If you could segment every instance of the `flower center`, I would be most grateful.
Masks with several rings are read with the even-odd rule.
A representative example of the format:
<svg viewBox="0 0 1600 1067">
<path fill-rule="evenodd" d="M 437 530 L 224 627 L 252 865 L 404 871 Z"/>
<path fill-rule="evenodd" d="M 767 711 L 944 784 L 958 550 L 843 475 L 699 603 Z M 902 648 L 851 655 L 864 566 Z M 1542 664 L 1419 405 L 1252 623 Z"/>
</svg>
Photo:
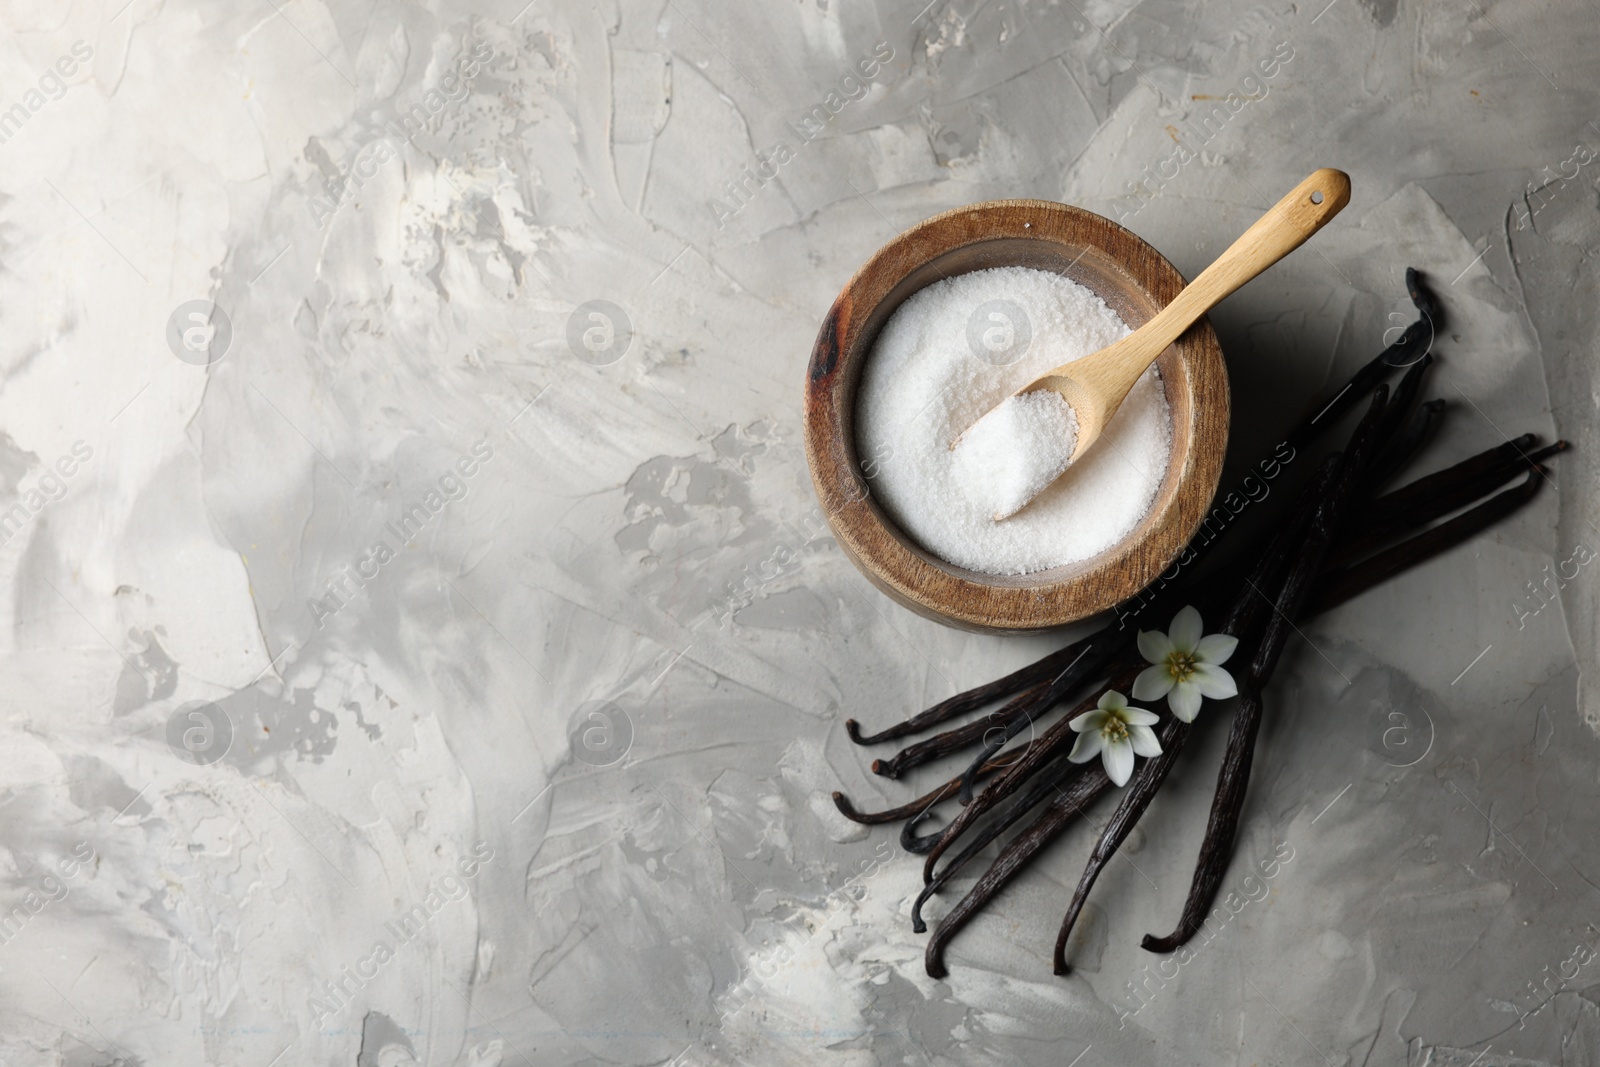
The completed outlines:
<svg viewBox="0 0 1600 1067">
<path fill-rule="evenodd" d="M 1126 724 L 1120 718 L 1109 717 L 1101 727 L 1102 736 L 1108 743 L 1119 743 L 1125 741 L 1129 736 Z"/>
<path fill-rule="evenodd" d="M 1168 655 L 1167 662 L 1168 670 L 1176 682 L 1185 682 L 1195 671 L 1195 659 L 1193 653 L 1176 651 Z"/>
</svg>

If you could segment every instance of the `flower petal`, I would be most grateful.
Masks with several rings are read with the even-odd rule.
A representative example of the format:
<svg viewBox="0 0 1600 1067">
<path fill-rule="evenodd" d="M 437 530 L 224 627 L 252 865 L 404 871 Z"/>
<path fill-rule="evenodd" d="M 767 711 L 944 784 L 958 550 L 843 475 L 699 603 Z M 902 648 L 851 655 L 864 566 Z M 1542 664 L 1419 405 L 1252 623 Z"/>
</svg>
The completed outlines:
<svg viewBox="0 0 1600 1067">
<path fill-rule="evenodd" d="M 1228 660 L 1238 644 L 1238 638 L 1224 634 L 1211 634 L 1202 638 L 1196 648 L 1196 659 L 1201 662 L 1221 664 Z"/>
<path fill-rule="evenodd" d="M 1155 664 L 1164 663 L 1169 655 L 1173 650 L 1173 644 L 1166 634 L 1156 631 L 1143 631 L 1138 634 L 1137 642 L 1140 653 L 1149 662 Z"/>
<path fill-rule="evenodd" d="M 1075 763 L 1088 762 L 1102 749 L 1103 735 L 1097 730 L 1089 733 L 1081 733 L 1068 756 L 1069 761 Z"/>
<path fill-rule="evenodd" d="M 1100 697 L 1097 703 L 1098 710 L 1119 713 L 1128 706 L 1126 696 L 1115 690 L 1107 690 Z"/>
<path fill-rule="evenodd" d="M 1162 752 L 1157 735 L 1146 725 L 1132 725 L 1129 730 L 1131 748 L 1136 755 L 1147 757 L 1159 756 Z"/>
<path fill-rule="evenodd" d="M 1147 727 L 1160 721 L 1158 715 L 1146 709 L 1134 707 L 1127 707 L 1119 717 L 1130 726 L 1142 726 Z"/>
<path fill-rule="evenodd" d="M 1152 666 L 1142 671 L 1137 677 L 1132 688 L 1132 698 L 1138 700 L 1156 700 L 1167 695 L 1175 683 L 1171 673 L 1163 666 Z"/>
<path fill-rule="evenodd" d="M 1184 606 L 1175 616 L 1168 632 L 1169 639 L 1175 649 L 1185 652 L 1191 652 L 1195 650 L 1203 635 L 1201 616 L 1193 606 Z"/>
<path fill-rule="evenodd" d="M 1192 682 L 1187 681 L 1174 687 L 1173 691 L 1168 694 L 1168 705 L 1175 717 L 1185 722 L 1193 722 L 1200 708 L 1202 701 L 1202 695 Z"/>
<path fill-rule="evenodd" d="M 1203 697 L 1211 699 L 1222 699 L 1237 695 L 1237 685 L 1229 672 L 1223 668 L 1210 663 L 1197 663 L 1188 683 L 1196 688 Z"/>
<path fill-rule="evenodd" d="M 1090 731 L 1098 731 L 1107 718 L 1107 714 L 1099 710 L 1092 710 L 1068 722 L 1069 726 L 1073 731 L 1081 734 Z"/>
<path fill-rule="evenodd" d="M 1106 771 L 1112 782 L 1118 786 L 1125 785 L 1131 774 L 1134 764 L 1134 752 L 1128 741 L 1121 741 L 1102 747 L 1101 754 Z"/>
</svg>

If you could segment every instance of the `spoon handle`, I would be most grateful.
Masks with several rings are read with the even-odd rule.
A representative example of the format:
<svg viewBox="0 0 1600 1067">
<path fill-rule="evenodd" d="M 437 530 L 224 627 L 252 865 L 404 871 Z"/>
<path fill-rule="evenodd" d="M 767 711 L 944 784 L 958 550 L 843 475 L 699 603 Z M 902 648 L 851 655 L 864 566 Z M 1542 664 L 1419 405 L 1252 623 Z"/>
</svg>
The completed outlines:
<svg viewBox="0 0 1600 1067">
<path fill-rule="evenodd" d="M 1147 325 L 1166 319 L 1170 337 L 1161 345 L 1163 349 L 1209 309 L 1302 244 L 1326 224 L 1350 201 L 1350 179 L 1345 173 L 1328 167 L 1313 172 L 1263 215 Z"/>
<path fill-rule="evenodd" d="M 1326 224 L 1349 202 L 1350 177 L 1337 169 L 1322 168 L 1308 176 L 1244 232 L 1225 252 L 1182 290 L 1172 302 L 1137 331 L 1096 354 L 1050 372 L 1095 385 L 1115 396 L 1114 406 L 1150 364 L 1193 323 L 1224 298 L 1295 249 Z"/>
</svg>

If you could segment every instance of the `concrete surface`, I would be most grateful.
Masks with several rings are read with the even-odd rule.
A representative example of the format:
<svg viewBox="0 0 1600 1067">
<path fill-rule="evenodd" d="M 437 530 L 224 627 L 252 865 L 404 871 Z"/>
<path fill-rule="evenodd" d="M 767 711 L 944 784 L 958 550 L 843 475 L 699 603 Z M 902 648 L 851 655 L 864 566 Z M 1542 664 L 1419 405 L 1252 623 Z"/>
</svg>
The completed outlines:
<svg viewBox="0 0 1600 1067">
<path fill-rule="evenodd" d="M 0 1063 L 14 1065 L 573 1064 L 1593 1064 L 1600 1060 L 1600 895 L 1597 661 L 1596 495 L 1596 241 L 1600 234 L 1600 23 L 1578 2 L 1316 0 L 1311 4 L 956 0 L 403 3 L 96 0 L 7 6 L 0 67 L 0 476 L 7 617 L 0 753 Z M 1237 392 L 1233 463 L 1248 465 L 1314 395 L 1409 320 L 1402 269 L 1427 271 L 1447 306 L 1431 393 L 1451 400 L 1447 429 L 1422 460 L 1433 467 L 1527 430 L 1574 441 L 1534 505 L 1488 535 L 1308 626 L 1278 671 L 1230 885 L 1287 847 L 1271 886 L 1176 972 L 1136 946 L 1178 914 L 1225 731 L 1206 730 L 1094 897 L 1071 979 L 1048 974 L 1053 934 L 1093 833 L 1072 833 L 954 944 L 949 981 L 928 980 L 907 918 L 920 864 L 831 811 L 832 788 L 876 807 L 933 781 L 882 782 L 841 730 L 847 716 L 879 726 L 1038 656 L 1061 640 L 969 636 L 912 616 L 869 588 L 818 524 L 799 441 L 799 383 L 820 317 L 853 268 L 898 231 L 948 207 L 1001 196 L 1061 199 L 1122 219 L 1192 276 L 1294 181 L 1321 164 L 1350 171 L 1355 197 L 1339 221 L 1216 314 Z M 1547 566 L 1578 571 L 1552 599 L 1536 595 Z"/>
</svg>

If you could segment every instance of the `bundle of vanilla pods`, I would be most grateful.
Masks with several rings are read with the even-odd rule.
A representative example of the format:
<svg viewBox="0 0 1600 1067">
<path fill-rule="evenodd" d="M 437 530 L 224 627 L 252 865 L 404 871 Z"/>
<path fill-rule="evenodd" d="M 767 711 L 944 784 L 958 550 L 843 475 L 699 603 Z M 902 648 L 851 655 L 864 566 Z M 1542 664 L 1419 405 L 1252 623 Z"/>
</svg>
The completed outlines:
<svg viewBox="0 0 1600 1067">
<path fill-rule="evenodd" d="M 868 825 L 904 820 L 901 842 L 908 851 L 924 854 L 924 889 L 913 906 L 913 928 L 924 932 L 923 906 L 992 841 L 1006 837 L 994 862 L 941 919 L 928 943 L 924 966 L 931 977 L 945 976 L 944 950 L 955 934 L 1090 804 L 1114 787 L 1100 763 L 1072 763 L 1073 720 L 1090 712 L 1107 690 L 1127 691 L 1147 662 L 1135 646 L 1139 629 L 1161 629 L 1180 607 L 1193 606 L 1239 642 L 1228 665 L 1240 692 L 1192 885 L 1174 931 L 1163 937 L 1145 936 L 1141 946 L 1153 952 L 1173 952 L 1193 937 L 1213 905 L 1230 859 L 1244 803 L 1263 706 L 1262 693 L 1297 622 L 1332 608 L 1478 534 L 1526 504 L 1549 477 L 1540 462 L 1568 447 L 1561 441 L 1538 449 L 1534 434 L 1511 439 L 1437 472 L 1390 489 L 1443 420 L 1444 401 L 1417 402 L 1432 359 L 1430 349 L 1439 315 L 1436 301 L 1415 270 L 1407 270 L 1407 288 L 1420 316 L 1397 340 L 1315 408 L 1259 466 L 1271 478 L 1358 405 L 1367 407 L 1343 448 L 1322 458 L 1283 514 L 1254 537 L 1242 536 L 1231 520 L 1243 507 L 1220 506 L 1170 570 L 1102 629 L 1000 679 L 951 697 L 898 724 L 867 736 L 853 718 L 845 724 L 852 741 L 867 746 L 911 736 L 976 712 L 989 711 L 872 762 L 873 772 L 892 779 L 943 756 L 972 752 L 966 769 L 929 793 L 887 811 L 861 814 L 841 792 L 833 797 L 844 816 Z M 1067 974 L 1066 944 L 1093 883 L 1145 811 L 1184 749 L 1192 725 L 1168 713 L 1156 729 L 1162 752 L 1138 765 L 1096 844 L 1061 925 L 1054 952 L 1054 972 Z M 955 800 L 961 806 L 944 828 L 922 836 L 917 826 Z M 1254 471 L 1228 500 L 1254 499 Z M 1032 729 L 1063 706 L 1068 709 L 1041 732 Z M 1385 379 L 1406 370 L 1392 391 Z"/>
</svg>

